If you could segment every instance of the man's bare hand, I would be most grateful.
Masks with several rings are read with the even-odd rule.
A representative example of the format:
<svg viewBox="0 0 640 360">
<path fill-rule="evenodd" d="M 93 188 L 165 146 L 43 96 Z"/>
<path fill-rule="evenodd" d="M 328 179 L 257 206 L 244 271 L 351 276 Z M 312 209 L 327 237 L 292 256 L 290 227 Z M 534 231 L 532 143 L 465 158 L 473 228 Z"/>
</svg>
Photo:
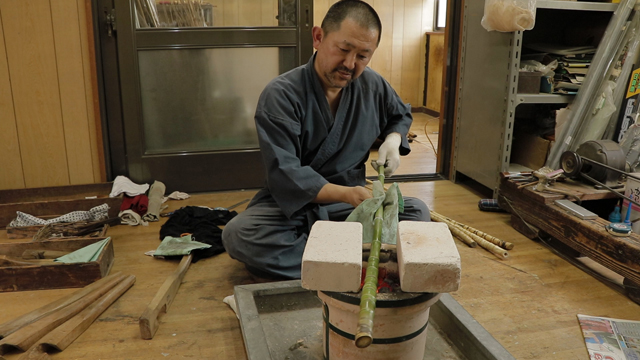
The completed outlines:
<svg viewBox="0 0 640 360">
<path fill-rule="evenodd" d="M 322 188 L 314 200 L 315 203 L 323 203 L 344 202 L 356 207 L 365 200 L 372 197 L 372 194 L 365 187 L 359 186 L 354 187 L 342 186 L 328 183 Z"/>
<path fill-rule="evenodd" d="M 356 207 L 365 200 L 372 197 L 372 195 L 369 190 L 364 187 L 360 186 L 351 187 L 347 193 L 346 201 L 343 201 L 350 204 L 355 207 Z"/>
</svg>

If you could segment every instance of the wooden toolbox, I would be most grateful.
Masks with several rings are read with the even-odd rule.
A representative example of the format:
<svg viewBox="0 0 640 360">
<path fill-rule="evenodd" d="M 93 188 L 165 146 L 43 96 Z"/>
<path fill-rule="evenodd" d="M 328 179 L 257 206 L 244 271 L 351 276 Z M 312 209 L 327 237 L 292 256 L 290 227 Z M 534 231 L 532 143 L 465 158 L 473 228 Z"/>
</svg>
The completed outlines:
<svg viewBox="0 0 640 360">
<path fill-rule="evenodd" d="M 114 258 L 113 240 L 109 239 L 101 251 L 96 261 L 79 263 L 64 264 L 41 260 L 33 265 L 8 265 L 0 266 L 0 292 L 83 287 L 107 275 L 112 267 Z M 0 243 L 0 257 L 6 259 L 21 260 L 25 250 L 42 250 L 71 252 L 105 239 L 106 238 L 80 238 L 68 239 L 51 240 L 36 242 L 20 242 Z"/>
<path fill-rule="evenodd" d="M 0 190 L 0 229 L 4 229 L 16 216 L 16 212 L 20 211 L 37 217 L 44 216 L 50 217 L 63 215 L 75 211 L 87 211 L 94 207 L 107 203 L 109 207 L 109 218 L 117 217 L 122 201 L 122 195 L 113 198 L 109 197 L 113 183 L 98 183 L 96 184 L 89 184 L 51 187 L 5 190 Z"/>
</svg>

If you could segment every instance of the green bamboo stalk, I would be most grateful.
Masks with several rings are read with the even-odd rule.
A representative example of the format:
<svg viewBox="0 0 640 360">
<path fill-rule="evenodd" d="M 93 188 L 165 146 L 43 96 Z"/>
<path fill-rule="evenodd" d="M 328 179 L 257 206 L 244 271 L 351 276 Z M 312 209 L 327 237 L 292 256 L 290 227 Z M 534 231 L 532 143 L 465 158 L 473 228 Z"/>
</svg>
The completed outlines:
<svg viewBox="0 0 640 360">
<path fill-rule="evenodd" d="M 373 322 L 376 305 L 376 300 L 378 280 L 379 257 L 380 255 L 382 231 L 383 215 L 383 207 L 382 203 L 376 211 L 374 221 L 374 232 L 369 255 L 364 284 L 362 289 L 360 307 L 358 326 L 355 338 L 355 343 L 358 348 L 366 348 L 373 342 Z M 378 166 L 378 178 L 384 190 L 384 166 Z"/>
</svg>

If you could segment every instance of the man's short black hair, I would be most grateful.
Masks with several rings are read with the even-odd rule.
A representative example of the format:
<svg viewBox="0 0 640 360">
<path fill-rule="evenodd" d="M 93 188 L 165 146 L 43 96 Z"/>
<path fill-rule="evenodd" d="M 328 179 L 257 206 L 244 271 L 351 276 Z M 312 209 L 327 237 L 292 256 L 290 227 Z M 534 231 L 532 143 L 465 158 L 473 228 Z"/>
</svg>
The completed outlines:
<svg viewBox="0 0 640 360">
<path fill-rule="evenodd" d="M 377 44 L 379 44 L 381 37 L 382 25 L 379 17 L 374 9 L 370 5 L 363 1 L 359 0 L 342 0 L 333 4 L 329 9 L 322 22 L 321 27 L 326 36 L 328 33 L 339 30 L 343 21 L 347 18 L 354 20 L 361 27 L 378 31 L 378 39 Z"/>
</svg>

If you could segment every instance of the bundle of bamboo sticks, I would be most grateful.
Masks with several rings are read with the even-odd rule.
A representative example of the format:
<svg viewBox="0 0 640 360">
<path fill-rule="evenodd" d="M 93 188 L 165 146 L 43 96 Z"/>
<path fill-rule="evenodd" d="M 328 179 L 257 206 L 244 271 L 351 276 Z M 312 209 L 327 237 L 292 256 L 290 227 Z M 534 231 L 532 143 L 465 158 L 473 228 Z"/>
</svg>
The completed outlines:
<svg viewBox="0 0 640 360">
<path fill-rule="evenodd" d="M 15 319 L 0 325 L 0 357 L 15 349 L 26 352 L 19 359 L 45 359 L 49 358 L 46 352 L 49 349 L 63 350 L 88 328 L 94 320 L 135 283 L 135 275 L 126 276 L 120 273 L 116 273 L 99 280 L 71 294 Z"/>
<path fill-rule="evenodd" d="M 432 220 L 433 220 L 447 224 L 453 235 L 466 244 L 471 247 L 475 247 L 479 244 L 483 248 L 487 250 L 496 256 L 501 259 L 507 259 L 509 255 L 507 251 L 515 247 L 512 243 L 504 241 L 474 228 L 444 216 L 432 210 L 430 212 Z"/>
</svg>

